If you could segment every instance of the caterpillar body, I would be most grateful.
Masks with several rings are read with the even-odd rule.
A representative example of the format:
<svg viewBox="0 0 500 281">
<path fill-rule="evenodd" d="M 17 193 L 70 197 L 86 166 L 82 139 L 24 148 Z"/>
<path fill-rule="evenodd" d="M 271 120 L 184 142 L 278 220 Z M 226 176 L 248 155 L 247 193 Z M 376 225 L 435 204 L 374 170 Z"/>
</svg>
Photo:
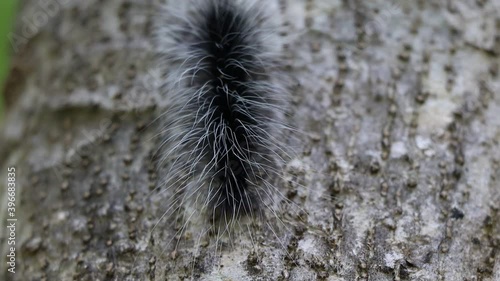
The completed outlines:
<svg viewBox="0 0 500 281">
<path fill-rule="evenodd" d="M 280 67 L 280 47 L 274 15 L 266 10 L 270 3 L 257 1 L 197 0 L 189 2 L 176 13 L 169 12 L 169 17 L 162 19 L 156 29 L 157 45 L 162 50 L 160 63 L 166 77 L 162 89 L 168 104 L 161 117 L 165 120 L 162 133 L 161 161 L 167 164 L 168 172 L 165 177 L 164 186 L 171 191 L 173 198 L 164 216 L 170 216 L 174 213 L 180 214 L 185 225 L 189 222 L 208 220 L 210 224 L 223 225 L 225 231 L 235 221 L 242 217 L 254 217 L 266 207 L 275 204 L 277 191 L 273 181 L 279 178 L 279 170 L 287 151 L 283 135 L 287 128 L 285 117 L 289 96 Z"/>
</svg>

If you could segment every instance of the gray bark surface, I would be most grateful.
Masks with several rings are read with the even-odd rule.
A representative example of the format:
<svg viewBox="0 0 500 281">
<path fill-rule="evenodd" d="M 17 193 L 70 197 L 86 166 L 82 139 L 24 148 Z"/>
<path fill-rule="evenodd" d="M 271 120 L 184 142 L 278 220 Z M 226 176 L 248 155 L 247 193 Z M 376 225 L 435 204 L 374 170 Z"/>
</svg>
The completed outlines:
<svg viewBox="0 0 500 281">
<path fill-rule="evenodd" d="M 281 0 L 286 43 L 287 71 L 298 83 L 294 89 L 290 123 L 300 131 L 296 157 L 288 164 L 278 188 L 302 210 L 298 215 L 285 206 L 276 215 L 285 221 L 282 226 L 275 218 L 251 224 L 250 231 L 237 231 L 225 244 L 217 244 L 212 237 L 186 232 L 170 244 L 177 231 L 164 220 L 151 232 L 165 210 L 169 194 L 153 190 L 162 179 L 161 167 L 156 167 L 154 159 L 160 141 L 158 122 L 153 122 L 166 102 L 157 89 L 159 73 L 152 48 L 152 13 L 156 10 L 153 1 L 52 1 L 53 14 L 42 9 L 38 1 L 23 1 L 15 33 L 26 40 L 17 41 L 10 77 L 4 91 L 7 111 L 0 137 L 1 177 L 4 186 L 8 165 L 17 167 L 17 267 L 14 276 L 6 271 L 6 193 L 1 192 L 1 275 L 3 280 L 306 280 L 500 280 L 500 57 L 500 4 L 498 0 L 422 1 Z M 44 10 L 47 20 L 36 16 Z"/>
</svg>

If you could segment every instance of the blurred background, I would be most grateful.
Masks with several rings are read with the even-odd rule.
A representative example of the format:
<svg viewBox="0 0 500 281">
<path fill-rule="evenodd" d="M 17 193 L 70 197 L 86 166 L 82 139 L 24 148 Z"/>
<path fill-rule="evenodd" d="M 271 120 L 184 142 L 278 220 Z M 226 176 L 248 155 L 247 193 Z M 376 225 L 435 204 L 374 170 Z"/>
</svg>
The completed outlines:
<svg viewBox="0 0 500 281">
<path fill-rule="evenodd" d="M 12 48 L 9 39 L 9 33 L 12 29 L 15 12 L 16 0 L 1 0 L 0 3 L 0 90 L 1 93 L 0 98 L 0 122 L 3 118 L 4 110 L 3 104 L 4 92 L 3 92 L 5 80 L 8 72 L 9 66 L 9 59 L 12 52 Z"/>
</svg>

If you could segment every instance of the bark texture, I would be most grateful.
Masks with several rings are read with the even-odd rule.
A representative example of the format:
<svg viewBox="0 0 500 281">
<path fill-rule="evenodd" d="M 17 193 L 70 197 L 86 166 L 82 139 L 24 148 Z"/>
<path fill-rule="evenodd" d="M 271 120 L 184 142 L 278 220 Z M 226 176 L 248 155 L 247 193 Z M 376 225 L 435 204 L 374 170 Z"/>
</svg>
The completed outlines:
<svg viewBox="0 0 500 281">
<path fill-rule="evenodd" d="M 156 167 L 154 156 L 159 143 L 157 122 L 153 122 L 165 103 L 158 90 L 159 71 L 154 66 L 151 30 L 156 1 L 115 0 L 111 1 L 23 1 L 14 35 L 15 58 L 4 93 L 8 108 L 0 137 L 1 177 L 4 186 L 8 165 L 17 167 L 17 274 L 6 273 L 7 232 L 1 227 L 2 280 L 308 280 L 500 280 L 500 57 L 500 4 L 498 0 L 403 0 L 399 1 L 281 0 L 288 72 L 297 80 L 290 123 L 301 131 L 297 157 L 287 166 L 284 177 L 291 180 L 279 183 L 280 190 L 304 210 L 297 215 L 283 207 L 277 214 L 287 225 L 274 234 L 265 221 L 251 225 L 250 231 L 240 231 L 229 240 L 233 242 L 216 249 L 213 238 L 187 232 L 170 244 L 176 230 L 163 221 L 151 232 L 166 208 L 167 192 L 152 191 L 161 179 L 161 167 Z M 6 226 L 6 192 L 1 192 L 1 226 Z"/>
</svg>

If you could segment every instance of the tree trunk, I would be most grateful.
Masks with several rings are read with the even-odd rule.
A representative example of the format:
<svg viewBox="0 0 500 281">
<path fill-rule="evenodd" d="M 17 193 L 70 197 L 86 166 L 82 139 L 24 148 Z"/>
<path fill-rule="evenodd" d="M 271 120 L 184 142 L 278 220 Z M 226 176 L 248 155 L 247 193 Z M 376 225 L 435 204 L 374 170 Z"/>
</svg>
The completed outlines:
<svg viewBox="0 0 500 281">
<path fill-rule="evenodd" d="M 223 244 L 196 233 L 185 233 L 180 238 L 162 217 L 169 194 L 154 189 L 162 179 L 161 169 L 153 159 L 160 143 L 158 122 L 153 122 L 166 102 L 158 91 L 158 70 L 155 66 L 151 32 L 156 1 L 104 1 L 35 0 L 22 2 L 15 31 L 9 36 L 15 55 L 4 94 L 7 110 L 0 139 L 2 185 L 7 183 L 8 167 L 16 167 L 16 274 L 8 272 L 8 192 L 1 192 L 2 251 L 1 276 L 6 280 L 323 280 L 500 280 L 500 74 L 500 3 L 495 0 L 425 1 L 281 0 L 286 43 L 287 71 L 297 82 L 289 122 L 301 132 L 296 158 L 288 164 L 284 178 L 295 178 L 302 185 L 279 183 L 279 189 L 303 211 L 296 217 L 284 208 L 276 216 L 285 221 L 283 226 L 272 219 L 250 226 L 251 231 L 238 231 Z"/>
</svg>

